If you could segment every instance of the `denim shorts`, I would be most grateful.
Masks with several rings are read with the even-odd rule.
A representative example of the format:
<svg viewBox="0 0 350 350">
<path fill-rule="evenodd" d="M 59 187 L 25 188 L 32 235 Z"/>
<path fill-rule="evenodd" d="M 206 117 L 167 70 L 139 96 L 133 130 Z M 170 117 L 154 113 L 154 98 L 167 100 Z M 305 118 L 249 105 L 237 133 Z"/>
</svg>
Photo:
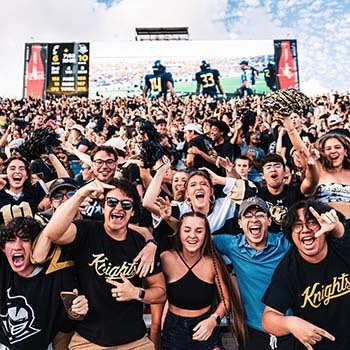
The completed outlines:
<svg viewBox="0 0 350 350">
<path fill-rule="evenodd" d="M 223 350 L 221 340 L 220 331 L 220 327 L 215 327 L 211 336 L 205 341 L 192 340 L 193 329 L 199 322 L 209 317 L 212 312 L 210 311 L 198 317 L 184 317 L 176 315 L 168 311 L 165 319 L 161 339 L 161 350 L 211 350 L 218 346 Z"/>
</svg>

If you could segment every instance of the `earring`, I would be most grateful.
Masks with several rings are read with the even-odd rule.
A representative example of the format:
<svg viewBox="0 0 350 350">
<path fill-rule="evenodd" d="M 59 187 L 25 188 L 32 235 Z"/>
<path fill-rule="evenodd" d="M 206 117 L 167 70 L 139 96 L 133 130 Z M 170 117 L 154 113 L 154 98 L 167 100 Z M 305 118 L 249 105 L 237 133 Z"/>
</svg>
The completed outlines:
<svg viewBox="0 0 350 350">
<path fill-rule="evenodd" d="M 215 198 L 214 195 L 211 195 L 209 199 L 210 204 L 213 204 L 215 202 Z"/>
</svg>

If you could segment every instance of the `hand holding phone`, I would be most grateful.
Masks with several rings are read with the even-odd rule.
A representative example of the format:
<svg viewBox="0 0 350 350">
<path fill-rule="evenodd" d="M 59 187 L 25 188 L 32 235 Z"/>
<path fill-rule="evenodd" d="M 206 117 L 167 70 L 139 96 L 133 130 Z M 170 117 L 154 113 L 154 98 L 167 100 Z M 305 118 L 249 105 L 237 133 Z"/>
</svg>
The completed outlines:
<svg viewBox="0 0 350 350">
<path fill-rule="evenodd" d="M 69 318 L 73 320 L 82 320 L 84 319 L 84 315 L 81 315 L 73 311 L 72 310 L 72 304 L 75 298 L 77 298 L 77 296 L 75 293 L 68 291 L 62 291 L 60 294 L 60 296 L 63 302 L 64 306 Z"/>
</svg>

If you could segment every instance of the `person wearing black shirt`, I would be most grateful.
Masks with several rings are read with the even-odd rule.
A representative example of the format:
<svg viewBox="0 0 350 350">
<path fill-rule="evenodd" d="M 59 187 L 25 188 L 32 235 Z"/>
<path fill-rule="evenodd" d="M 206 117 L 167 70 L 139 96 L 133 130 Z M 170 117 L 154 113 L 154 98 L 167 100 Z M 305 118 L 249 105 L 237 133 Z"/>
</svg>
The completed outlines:
<svg viewBox="0 0 350 350">
<path fill-rule="evenodd" d="M 220 74 L 218 70 L 211 68 L 209 63 L 203 60 L 200 68 L 201 70 L 195 74 L 195 79 L 197 83 L 196 93 L 199 94 L 202 87 L 202 94 L 214 97 L 218 96 L 217 95 L 217 87 L 222 95 L 224 95 L 224 90 L 220 82 Z"/>
<path fill-rule="evenodd" d="M 49 272 L 49 262 L 42 265 L 34 265 L 31 260 L 31 253 L 32 245 L 42 228 L 32 217 L 16 217 L 3 227 L 0 233 L 0 246 L 3 252 L 0 257 L 0 298 L 1 304 L 0 343 L 12 350 L 26 350 L 31 349 L 46 350 L 58 332 L 70 333 L 74 325 L 68 319 L 60 297 L 60 291 L 72 291 L 76 286 L 73 268 L 68 266 Z M 85 315 L 88 309 L 86 298 L 82 294 L 73 301 L 72 311 L 78 314 Z M 69 338 L 72 334 L 64 336 Z"/>
<path fill-rule="evenodd" d="M 128 227 L 131 217 L 136 214 L 139 207 L 140 200 L 135 187 L 127 181 L 113 179 L 108 184 L 95 180 L 87 184 L 78 190 L 74 196 L 69 199 L 58 208 L 43 232 L 44 237 L 55 243 L 67 245 L 75 261 L 81 291 L 89 298 L 89 312 L 86 318 L 80 322 L 70 344 L 70 349 L 91 349 L 101 347 L 115 347 L 154 350 L 153 343 L 146 337 L 146 327 L 143 320 L 143 302 L 149 304 L 165 302 L 165 284 L 164 277 L 161 271 L 158 256 L 153 272 L 142 278 L 137 274 L 139 263 L 138 255 L 142 248 L 149 244 L 154 244 L 153 240 L 146 242 L 142 236 Z M 86 196 L 94 196 L 104 200 L 104 221 L 79 220 L 72 223 L 76 212 Z"/>
<path fill-rule="evenodd" d="M 299 134 L 301 138 L 303 141 L 307 146 L 311 144 L 311 140 L 313 139 L 313 136 L 307 132 L 302 129 L 302 119 L 298 114 L 294 113 L 292 113 L 289 117 L 291 124 Z M 290 157 L 290 152 L 293 146 L 289 136 L 286 132 L 282 137 L 282 146 L 281 150 L 279 154 L 286 159 L 286 163 L 291 166 L 292 162 L 292 161 Z"/>
<path fill-rule="evenodd" d="M 268 204 L 271 216 L 272 222 L 269 230 L 274 233 L 281 231 L 281 224 L 284 217 L 287 213 L 290 206 L 297 201 L 306 198 L 303 196 L 309 196 L 308 189 L 308 184 L 312 182 L 318 182 L 318 178 L 317 167 L 313 164 L 308 164 L 305 171 L 305 177 L 300 186 L 291 184 L 287 185 L 284 182 L 285 168 L 285 164 L 282 157 L 279 155 L 271 153 L 264 157 L 262 163 L 263 175 L 266 185 L 258 188 L 258 197 L 262 198 Z"/>
<path fill-rule="evenodd" d="M 198 169 L 202 167 L 206 167 L 214 171 L 214 168 L 216 171 L 216 166 L 204 158 L 199 154 L 204 154 L 204 153 L 210 157 L 216 158 L 214 148 L 211 140 L 205 137 L 199 125 L 194 123 L 190 123 L 185 126 L 184 131 L 184 136 L 185 144 L 184 148 L 185 158 L 185 164 L 188 169 Z"/>
<path fill-rule="evenodd" d="M 160 60 L 156 60 L 153 67 L 153 74 L 147 74 L 145 77 L 145 84 L 143 92 L 145 96 L 149 93 L 150 98 L 157 98 L 161 96 L 167 97 L 166 96 L 169 89 L 172 96 L 176 96 L 174 88 L 174 83 L 172 75 L 170 72 L 166 72 L 166 67 L 161 64 Z"/>
<path fill-rule="evenodd" d="M 270 284 L 262 300 L 266 306 L 262 319 L 263 328 L 268 332 L 278 336 L 292 333 L 299 341 L 295 349 L 334 350 L 346 350 L 350 348 L 350 334 L 348 330 L 348 317 L 350 310 L 349 275 L 350 271 L 350 259 L 349 250 L 350 246 L 349 233 L 349 228 L 344 229 L 342 222 L 344 218 L 341 214 L 327 205 L 316 201 L 302 201 L 291 207 L 283 222 L 283 231 L 294 245 L 281 262 L 275 271 Z M 286 309 L 291 309 L 293 316 L 285 316 Z"/>
</svg>

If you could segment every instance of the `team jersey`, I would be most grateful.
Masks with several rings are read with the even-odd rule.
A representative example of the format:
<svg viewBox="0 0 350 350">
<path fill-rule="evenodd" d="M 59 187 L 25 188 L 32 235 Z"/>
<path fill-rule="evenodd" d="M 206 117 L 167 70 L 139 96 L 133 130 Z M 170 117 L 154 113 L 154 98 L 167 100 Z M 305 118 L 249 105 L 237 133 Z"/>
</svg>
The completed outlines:
<svg viewBox="0 0 350 350">
<path fill-rule="evenodd" d="M 147 74 L 145 77 L 145 84 L 149 90 L 149 94 L 151 98 L 156 98 L 162 95 L 166 97 L 167 91 L 167 83 L 170 82 L 174 86 L 174 82 L 171 73 L 167 72 L 161 72 L 163 73 L 153 74 Z"/>
<path fill-rule="evenodd" d="M 217 94 L 217 90 L 216 86 L 220 75 L 219 71 L 216 69 L 209 69 L 205 70 L 202 70 L 196 73 L 195 76 L 196 81 L 200 84 L 201 84 L 202 90 L 202 94 L 204 94 L 212 96 L 216 96 Z"/>
</svg>

